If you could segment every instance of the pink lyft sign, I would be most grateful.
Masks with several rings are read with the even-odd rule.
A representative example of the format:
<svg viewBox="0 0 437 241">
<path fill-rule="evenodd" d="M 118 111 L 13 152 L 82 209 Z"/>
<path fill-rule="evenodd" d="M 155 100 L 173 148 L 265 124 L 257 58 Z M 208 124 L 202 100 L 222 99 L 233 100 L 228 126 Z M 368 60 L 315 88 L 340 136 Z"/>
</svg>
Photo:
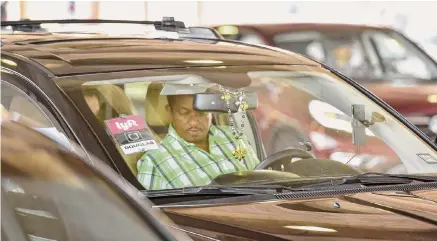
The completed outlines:
<svg viewBox="0 0 437 241">
<path fill-rule="evenodd" d="M 140 115 L 131 115 L 133 116 L 129 116 L 123 117 L 107 120 L 105 122 L 107 126 L 111 133 L 112 134 L 114 135 L 131 131 L 147 129 L 147 128 L 144 121 Z"/>
</svg>

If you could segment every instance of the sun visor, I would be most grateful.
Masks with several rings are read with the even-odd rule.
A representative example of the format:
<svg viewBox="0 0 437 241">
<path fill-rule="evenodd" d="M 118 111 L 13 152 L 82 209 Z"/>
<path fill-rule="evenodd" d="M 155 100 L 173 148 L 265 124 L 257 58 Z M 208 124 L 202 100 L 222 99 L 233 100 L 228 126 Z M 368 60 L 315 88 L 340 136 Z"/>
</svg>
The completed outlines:
<svg viewBox="0 0 437 241">
<path fill-rule="evenodd" d="M 164 84 L 164 86 L 160 94 L 163 95 L 187 95 L 201 93 L 205 93 L 207 89 L 208 89 L 217 85 L 209 82 L 203 78 L 199 76 L 193 75 L 191 75 L 186 78 L 182 79 L 183 80 L 172 81 L 169 83 Z"/>
</svg>

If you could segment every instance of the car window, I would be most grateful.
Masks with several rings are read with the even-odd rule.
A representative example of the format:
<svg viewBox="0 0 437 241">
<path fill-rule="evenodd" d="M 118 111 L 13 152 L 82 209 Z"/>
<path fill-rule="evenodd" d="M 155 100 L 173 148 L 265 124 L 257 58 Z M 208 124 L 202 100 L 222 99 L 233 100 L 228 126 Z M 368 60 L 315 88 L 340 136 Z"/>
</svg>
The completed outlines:
<svg viewBox="0 0 437 241">
<path fill-rule="evenodd" d="M 413 45 L 394 33 L 378 32 L 373 32 L 371 35 L 371 40 L 373 43 L 374 47 L 381 59 L 382 63 L 381 63 L 387 75 L 393 78 L 415 78 L 423 80 L 428 80 L 436 77 L 436 68 L 432 62 L 422 54 Z"/>
<path fill-rule="evenodd" d="M 4 204 L 10 208 L 20 228 L 31 241 L 48 240 L 67 241 L 112 240 L 161 240 L 156 233 L 139 214 L 141 209 L 136 210 L 110 185 L 87 166 L 78 157 L 59 148 L 51 141 L 34 132 L 15 127 L 2 128 L 2 154 L 1 185 L 3 190 L 2 197 L 2 210 Z"/>
<path fill-rule="evenodd" d="M 348 76 L 351 76 L 355 78 L 375 78 L 378 74 L 377 66 L 373 65 L 368 58 L 359 34 L 351 32 L 351 33 L 338 32 L 334 31 L 328 33 L 313 31 L 303 32 L 298 31 L 291 33 L 283 33 L 275 35 L 273 39 L 277 47 L 296 52 L 308 57 L 312 58 L 320 62 L 324 63 Z"/>
<path fill-rule="evenodd" d="M 234 26 L 230 25 L 225 25 L 217 27 L 217 31 L 226 39 L 235 40 L 251 44 L 257 44 L 261 45 L 266 44 L 262 36 L 258 33 L 254 31 L 247 28 Z"/>
<path fill-rule="evenodd" d="M 253 44 L 257 44 L 261 45 L 265 44 L 265 42 L 262 37 L 258 34 L 254 32 L 246 31 L 242 33 L 239 39 L 238 40 L 246 43 Z"/>
<path fill-rule="evenodd" d="M 45 112 L 41 108 L 39 104 L 35 101 L 28 95 L 23 91 L 17 87 L 13 86 L 13 85 L 2 81 L 1 84 L 2 92 L 2 96 L 1 103 L 11 115 L 16 116 L 15 118 L 19 118 L 20 115 L 32 121 L 36 124 L 41 127 L 53 127 L 54 125 Z"/>
<path fill-rule="evenodd" d="M 254 170 L 267 158 L 285 149 L 301 150 L 297 158 L 293 158 L 287 165 L 269 166 L 273 170 L 293 173 L 302 177 L 310 176 L 316 178 L 344 175 L 371 171 L 387 173 L 431 173 L 436 171 L 433 159 L 437 160 L 437 153 L 396 119 L 364 95 L 331 73 L 319 67 L 277 66 L 234 67 L 228 66 L 224 68 L 204 68 L 184 70 L 146 71 L 133 73 L 127 78 L 123 73 L 95 75 L 91 80 L 81 80 L 82 86 L 60 85 L 79 107 L 84 114 L 93 114 L 85 118 L 99 122 L 98 128 L 106 135 L 99 138 L 110 138 L 113 144 L 145 189 L 151 190 L 170 189 L 193 186 L 213 185 L 221 175 Z M 329 160 L 346 168 L 329 169 L 307 168 L 314 171 L 309 173 L 292 168 L 302 157 Z M 238 81 L 245 84 L 240 87 L 217 84 Z M 86 98 L 88 104 L 82 104 Z"/>
<path fill-rule="evenodd" d="M 36 97 L 7 82 L 1 80 L 1 87 L 2 93 L 1 98 L 2 112 L 6 111 L 11 119 L 34 128 L 44 134 L 52 137 L 64 145 L 71 147 L 71 144 L 62 130 L 59 124 L 51 114 L 44 106 L 44 105 L 38 102 Z"/>
</svg>

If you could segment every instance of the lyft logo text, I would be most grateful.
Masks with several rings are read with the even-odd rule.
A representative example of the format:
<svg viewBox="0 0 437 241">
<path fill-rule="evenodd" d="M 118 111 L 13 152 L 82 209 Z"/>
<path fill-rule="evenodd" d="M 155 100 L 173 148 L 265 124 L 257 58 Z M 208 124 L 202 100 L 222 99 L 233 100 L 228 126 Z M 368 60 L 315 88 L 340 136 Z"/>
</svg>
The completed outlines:
<svg viewBox="0 0 437 241">
<path fill-rule="evenodd" d="M 131 128 L 131 127 L 135 127 L 138 126 L 137 122 L 134 120 L 129 120 L 125 122 L 116 122 L 115 125 L 116 125 L 118 129 L 126 131 L 127 130 Z"/>
</svg>

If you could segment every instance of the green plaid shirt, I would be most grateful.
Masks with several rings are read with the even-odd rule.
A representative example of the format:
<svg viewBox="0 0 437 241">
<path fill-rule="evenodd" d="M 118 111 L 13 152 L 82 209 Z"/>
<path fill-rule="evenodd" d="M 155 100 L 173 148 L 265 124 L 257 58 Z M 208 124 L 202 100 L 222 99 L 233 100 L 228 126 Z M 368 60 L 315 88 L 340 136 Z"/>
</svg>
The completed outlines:
<svg viewBox="0 0 437 241">
<path fill-rule="evenodd" d="M 211 126 L 209 133 L 209 153 L 186 141 L 177 134 L 174 128 L 170 125 L 168 135 L 161 141 L 159 149 L 147 151 L 137 163 L 138 171 L 138 180 L 146 189 L 151 190 L 179 188 L 193 186 L 200 186 L 209 184 L 213 179 L 219 175 L 238 171 L 253 170 L 259 162 L 256 154 L 248 142 L 244 138 L 236 141 L 228 126 Z M 238 145 L 247 150 L 245 158 L 240 161 L 235 158 L 232 153 Z"/>
</svg>

